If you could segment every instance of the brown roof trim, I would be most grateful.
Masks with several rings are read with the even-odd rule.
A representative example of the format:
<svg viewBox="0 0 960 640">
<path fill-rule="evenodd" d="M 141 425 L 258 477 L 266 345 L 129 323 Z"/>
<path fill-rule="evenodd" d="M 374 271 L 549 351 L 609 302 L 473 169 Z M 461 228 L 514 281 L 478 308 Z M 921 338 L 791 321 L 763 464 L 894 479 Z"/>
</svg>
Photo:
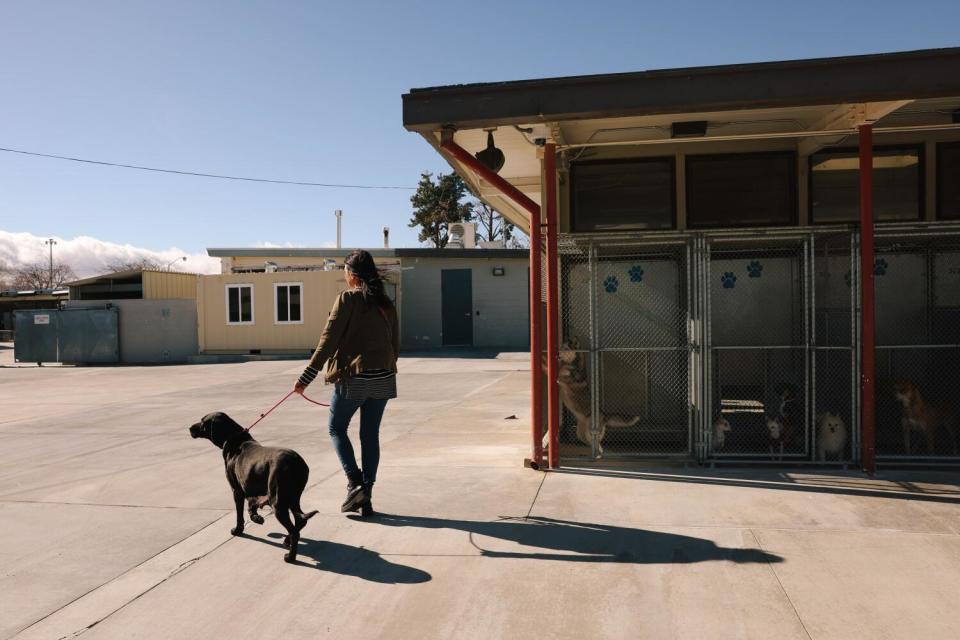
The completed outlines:
<svg viewBox="0 0 960 640">
<path fill-rule="evenodd" d="M 960 95 L 960 47 L 867 55 L 662 70 L 413 89 L 403 96 L 403 123 L 407 129 L 424 131 L 451 124 L 464 128 L 561 120 L 745 109 L 945 97 Z"/>
</svg>

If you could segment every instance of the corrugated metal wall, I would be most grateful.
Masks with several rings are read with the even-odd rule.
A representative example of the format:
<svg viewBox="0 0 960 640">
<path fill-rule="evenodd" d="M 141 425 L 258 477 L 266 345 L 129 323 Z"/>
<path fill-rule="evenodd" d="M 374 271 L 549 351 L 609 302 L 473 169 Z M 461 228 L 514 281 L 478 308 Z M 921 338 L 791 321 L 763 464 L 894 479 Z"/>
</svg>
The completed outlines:
<svg viewBox="0 0 960 640">
<path fill-rule="evenodd" d="M 197 294 L 198 275 L 172 272 L 143 271 L 143 299 L 194 299 Z"/>
</svg>

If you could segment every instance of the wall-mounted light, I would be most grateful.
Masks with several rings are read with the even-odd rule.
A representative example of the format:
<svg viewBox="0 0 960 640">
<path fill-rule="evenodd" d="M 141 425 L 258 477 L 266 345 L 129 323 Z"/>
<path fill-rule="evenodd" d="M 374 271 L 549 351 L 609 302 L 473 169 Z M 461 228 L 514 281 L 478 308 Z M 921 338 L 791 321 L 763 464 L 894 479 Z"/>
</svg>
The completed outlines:
<svg viewBox="0 0 960 640">
<path fill-rule="evenodd" d="M 475 154 L 476 159 L 482 164 L 495 173 L 499 173 L 505 162 L 505 156 L 503 152 L 495 146 L 493 134 L 494 129 L 487 129 L 487 147 L 483 150 Z"/>
<path fill-rule="evenodd" d="M 498 267 L 493 267 L 492 272 L 493 276 L 499 277 L 500 276 L 504 276 L 505 274 L 505 268 L 501 266 L 496 266 Z"/>
<path fill-rule="evenodd" d="M 708 123 L 707 121 L 689 121 L 685 122 L 675 122 L 671 124 L 671 138 L 683 138 L 702 137 L 706 134 Z"/>
</svg>

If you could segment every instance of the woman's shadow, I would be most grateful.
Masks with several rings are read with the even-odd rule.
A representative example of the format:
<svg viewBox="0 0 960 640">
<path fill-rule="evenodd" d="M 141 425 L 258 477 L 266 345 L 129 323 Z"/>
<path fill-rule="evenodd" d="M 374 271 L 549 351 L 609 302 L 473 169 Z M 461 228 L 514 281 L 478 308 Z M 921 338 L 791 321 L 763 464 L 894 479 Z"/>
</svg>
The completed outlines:
<svg viewBox="0 0 960 640">
<path fill-rule="evenodd" d="M 382 514 L 361 521 L 396 527 L 444 528 L 466 532 L 482 557 L 616 563 L 657 564 L 691 563 L 722 560 L 738 563 L 776 563 L 784 561 L 782 557 L 757 549 L 719 546 L 711 540 L 671 533 L 624 527 L 568 521 L 544 517 L 502 518 L 495 521 L 474 521 Z M 483 548 L 473 536 L 480 536 L 502 540 L 545 551 L 497 551 Z"/>
<path fill-rule="evenodd" d="M 301 538 L 298 548 L 298 557 L 297 564 L 343 575 L 353 576 L 374 582 L 390 584 L 415 584 L 429 581 L 433 578 L 428 572 L 409 566 L 393 563 L 383 558 L 380 554 L 364 548 L 334 542 Z M 272 539 L 255 538 L 265 543 L 283 549 L 282 544 L 276 539 L 283 539 L 283 533 L 267 533 L 267 537 Z M 304 562 L 301 557 L 307 557 L 313 560 L 315 564 Z"/>
<path fill-rule="evenodd" d="M 754 548 L 723 547 L 708 539 L 665 532 L 625 527 L 568 521 L 544 517 L 503 518 L 493 521 L 477 521 L 407 516 L 379 513 L 373 518 L 349 517 L 355 521 L 394 527 L 412 527 L 430 529 L 448 529 L 465 532 L 481 557 L 493 558 L 530 559 L 590 563 L 679 564 L 715 561 L 727 561 L 737 563 L 776 563 L 784 561 L 782 557 Z M 298 563 L 321 570 L 388 584 L 412 584 L 430 581 L 433 577 L 426 571 L 386 560 L 378 553 L 364 548 L 333 542 L 301 538 L 298 550 L 299 556 L 313 559 L 314 565 L 298 559 Z M 530 551 L 498 551 L 484 548 L 478 538 L 498 539 L 534 549 Z M 268 533 L 268 539 L 256 538 L 267 544 L 281 548 L 281 533 Z"/>
</svg>

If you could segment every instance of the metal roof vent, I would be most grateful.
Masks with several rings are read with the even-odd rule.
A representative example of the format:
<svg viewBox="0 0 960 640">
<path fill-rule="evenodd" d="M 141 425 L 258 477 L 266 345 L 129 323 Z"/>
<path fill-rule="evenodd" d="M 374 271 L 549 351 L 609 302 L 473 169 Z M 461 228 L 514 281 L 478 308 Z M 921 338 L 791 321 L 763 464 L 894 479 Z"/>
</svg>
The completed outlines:
<svg viewBox="0 0 960 640">
<path fill-rule="evenodd" d="M 452 223 L 448 225 L 448 240 L 446 246 L 448 248 L 476 248 L 476 223 L 464 223 Z"/>
</svg>

